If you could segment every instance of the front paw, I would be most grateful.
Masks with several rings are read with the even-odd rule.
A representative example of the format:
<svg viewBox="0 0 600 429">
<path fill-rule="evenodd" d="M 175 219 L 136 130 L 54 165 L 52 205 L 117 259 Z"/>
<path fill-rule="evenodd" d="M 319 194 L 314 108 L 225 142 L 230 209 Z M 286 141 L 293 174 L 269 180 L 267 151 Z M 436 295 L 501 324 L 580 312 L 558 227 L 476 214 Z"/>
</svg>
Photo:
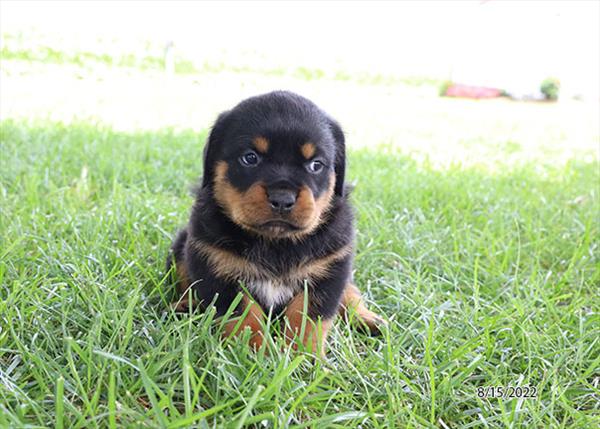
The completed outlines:
<svg viewBox="0 0 600 429">
<path fill-rule="evenodd" d="M 358 309 L 354 314 L 353 321 L 357 326 L 358 329 L 365 333 L 369 334 L 373 336 L 377 336 L 381 335 L 383 330 L 388 326 L 388 322 L 384 318 L 373 312 L 363 307 Z"/>
</svg>

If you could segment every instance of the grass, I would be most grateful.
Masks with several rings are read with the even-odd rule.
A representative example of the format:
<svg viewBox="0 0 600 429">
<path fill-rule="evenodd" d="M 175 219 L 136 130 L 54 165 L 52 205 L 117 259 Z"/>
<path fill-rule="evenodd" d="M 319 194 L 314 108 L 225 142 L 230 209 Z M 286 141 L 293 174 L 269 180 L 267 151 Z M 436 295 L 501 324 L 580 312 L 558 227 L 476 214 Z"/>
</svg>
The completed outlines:
<svg viewBox="0 0 600 429">
<path fill-rule="evenodd" d="M 212 313 L 176 317 L 168 308 L 173 293 L 165 280 L 164 261 L 172 234 L 186 221 L 192 201 L 188 191 L 199 175 L 203 134 L 170 131 L 124 134 L 96 125 L 5 120 L 1 123 L 0 312 L 0 427 L 289 427 L 511 427 L 590 428 L 600 424 L 599 209 L 597 160 L 547 164 L 533 160 L 502 166 L 492 173 L 483 168 L 454 166 L 438 170 L 389 146 L 349 153 L 349 177 L 358 183 L 353 198 L 357 213 L 356 281 L 377 309 L 388 317 L 391 325 L 381 338 L 365 337 L 338 320 L 333 330 L 327 360 L 313 360 L 310 356 L 274 346 L 272 356 L 251 352 L 241 341 L 220 342 Z M 479 386 L 535 386 L 539 397 L 527 399 L 478 398 Z"/>
<path fill-rule="evenodd" d="M 83 69 L 96 70 L 100 67 L 131 69 L 138 71 L 165 71 L 164 46 L 156 46 L 147 42 L 136 49 L 123 50 L 117 45 L 110 45 L 91 51 L 72 49 L 67 49 L 45 45 L 43 39 L 38 36 L 31 40 L 33 35 L 20 33 L 1 33 L 0 56 L 3 62 L 18 61 L 30 64 L 39 64 L 72 65 Z M 253 59 L 243 58 L 233 64 L 230 59 L 215 57 L 201 61 L 190 59 L 175 50 L 173 65 L 173 73 L 180 75 L 197 75 L 201 76 L 226 72 L 249 75 L 259 75 L 269 77 L 282 77 L 286 76 L 304 81 L 327 80 L 358 83 L 364 85 L 404 85 L 416 87 L 428 86 L 437 87 L 442 81 L 437 77 L 427 77 L 365 71 L 350 73 L 342 67 L 332 70 L 325 70 L 317 67 L 261 65 L 260 60 L 255 52 L 244 52 L 242 57 L 246 56 Z"/>
</svg>

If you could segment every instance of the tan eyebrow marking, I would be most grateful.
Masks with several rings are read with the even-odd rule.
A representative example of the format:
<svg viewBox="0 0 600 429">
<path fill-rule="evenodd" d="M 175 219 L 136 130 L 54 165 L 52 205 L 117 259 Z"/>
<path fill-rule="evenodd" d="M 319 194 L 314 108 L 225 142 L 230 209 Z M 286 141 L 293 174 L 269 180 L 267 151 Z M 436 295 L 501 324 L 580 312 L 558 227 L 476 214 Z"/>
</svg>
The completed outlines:
<svg viewBox="0 0 600 429">
<path fill-rule="evenodd" d="M 312 143 L 306 143 L 301 146 L 301 152 L 305 159 L 309 159 L 313 157 L 314 156 L 316 152 L 316 148 L 314 144 Z"/>
<path fill-rule="evenodd" d="M 269 142 L 266 138 L 262 137 L 256 137 L 253 141 L 254 146 L 259 152 L 263 153 L 263 154 L 267 152 L 269 147 Z"/>
</svg>

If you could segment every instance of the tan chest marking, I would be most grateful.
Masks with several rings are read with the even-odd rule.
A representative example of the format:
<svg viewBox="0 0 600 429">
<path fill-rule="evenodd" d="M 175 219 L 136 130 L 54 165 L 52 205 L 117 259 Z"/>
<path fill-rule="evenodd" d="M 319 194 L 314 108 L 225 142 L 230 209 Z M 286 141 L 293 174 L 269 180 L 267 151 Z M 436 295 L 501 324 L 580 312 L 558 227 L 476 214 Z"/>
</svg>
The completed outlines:
<svg viewBox="0 0 600 429">
<path fill-rule="evenodd" d="M 352 250 L 351 245 L 347 245 L 332 253 L 321 258 L 309 260 L 291 269 L 285 274 L 278 276 L 272 274 L 244 258 L 207 243 L 195 239 L 192 243 L 193 248 L 207 258 L 210 267 L 215 276 L 224 279 L 243 282 L 253 296 L 262 302 L 271 306 L 283 304 L 289 301 L 303 286 L 305 281 L 310 284 L 327 276 L 332 264 L 350 254 Z"/>
</svg>

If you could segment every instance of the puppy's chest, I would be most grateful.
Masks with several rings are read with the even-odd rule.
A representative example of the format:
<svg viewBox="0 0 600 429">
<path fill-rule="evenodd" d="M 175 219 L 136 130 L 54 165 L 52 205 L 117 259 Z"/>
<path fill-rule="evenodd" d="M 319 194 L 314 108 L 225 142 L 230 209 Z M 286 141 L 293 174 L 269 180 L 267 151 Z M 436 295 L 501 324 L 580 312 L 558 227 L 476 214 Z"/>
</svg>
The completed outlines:
<svg viewBox="0 0 600 429">
<path fill-rule="evenodd" d="M 239 273 L 242 280 L 253 297 L 266 308 L 277 307 L 284 305 L 292 299 L 294 295 L 301 291 L 305 282 L 312 279 L 311 273 L 302 268 L 311 263 L 289 256 L 281 259 L 281 255 L 269 255 L 259 252 L 252 252 L 245 256 L 248 264 L 254 268 L 251 273 Z"/>
<path fill-rule="evenodd" d="M 349 254 L 351 250 L 350 243 L 333 249 L 322 248 L 315 252 L 305 247 L 291 248 L 273 248 L 259 245 L 255 246 L 240 246 L 236 249 L 231 248 L 223 252 L 206 252 L 213 271 L 218 277 L 227 279 L 236 283 L 242 283 L 247 290 L 265 309 L 280 308 L 288 303 L 297 293 L 301 292 L 306 285 L 312 288 L 317 287 L 320 281 L 330 275 L 332 265 Z"/>
<path fill-rule="evenodd" d="M 251 295 L 266 309 L 279 307 L 288 303 L 296 294 L 302 290 L 302 282 L 296 279 L 284 281 L 273 279 L 248 279 L 245 283 Z"/>
</svg>

